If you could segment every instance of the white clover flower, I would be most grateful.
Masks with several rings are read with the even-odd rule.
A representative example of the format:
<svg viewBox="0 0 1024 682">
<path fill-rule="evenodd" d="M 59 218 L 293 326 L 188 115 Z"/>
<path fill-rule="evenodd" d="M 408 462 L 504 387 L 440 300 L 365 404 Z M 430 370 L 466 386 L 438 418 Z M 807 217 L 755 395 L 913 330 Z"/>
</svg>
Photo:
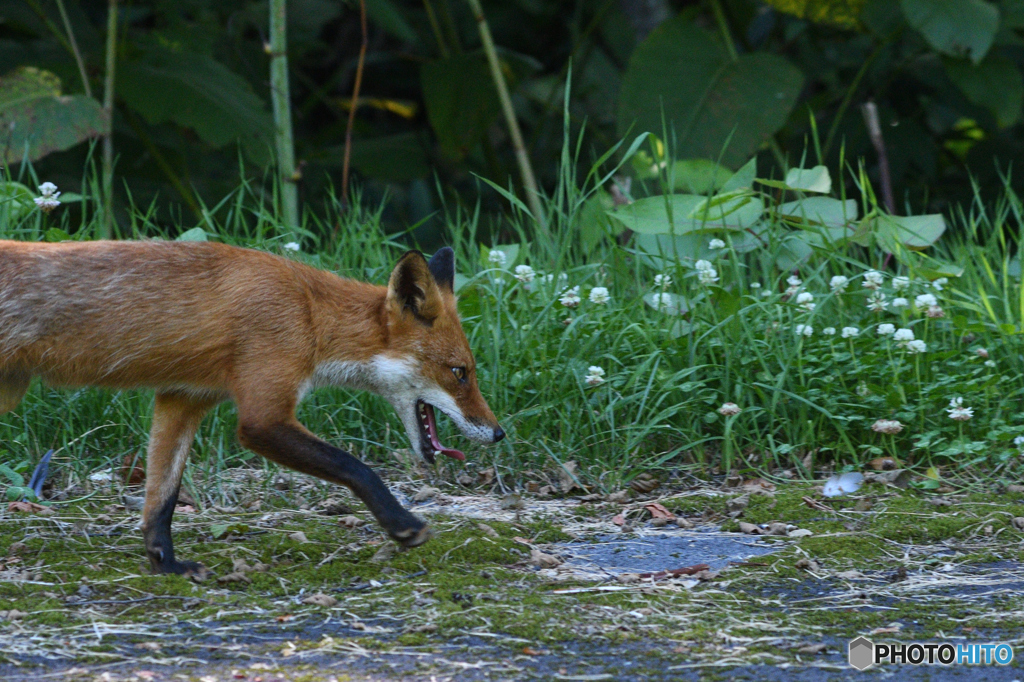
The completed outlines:
<svg viewBox="0 0 1024 682">
<path fill-rule="evenodd" d="M 574 308 L 578 306 L 580 302 L 579 289 L 579 285 L 565 291 L 559 299 L 560 303 L 564 306 L 570 308 Z"/>
<path fill-rule="evenodd" d="M 536 272 L 530 265 L 519 265 L 514 268 L 514 273 L 517 280 L 523 283 L 530 283 L 536 278 Z"/>
<path fill-rule="evenodd" d="M 882 336 L 886 336 L 894 334 L 896 330 L 894 324 L 884 323 L 877 326 L 877 333 Z"/>
<path fill-rule="evenodd" d="M 898 342 L 906 342 L 911 341 L 915 339 L 914 333 L 911 329 L 905 328 L 900 328 L 893 334 L 893 339 Z"/>
<path fill-rule="evenodd" d="M 722 249 L 726 247 L 726 243 L 722 240 L 717 238 L 710 240 L 709 249 L 713 250 L 717 250 Z"/>
<path fill-rule="evenodd" d="M 57 186 L 50 182 L 44 182 L 37 188 L 42 196 L 34 198 L 34 203 L 45 213 L 49 213 L 60 205 L 59 197 L 61 192 L 57 191 Z"/>
<path fill-rule="evenodd" d="M 989 353 L 987 349 L 983 347 L 978 347 L 974 352 L 977 357 L 985 359 L 989 358 Z"/>
<path fill-rule="evenodd" d="M 822 334 L 828 336 L 833 336 L 837 333 L 835 327 L 827 327 L 822 330 Z"/>
<path fill-rule="evenodd" d="M 709 261 L 701 259 L 695 262 L 695 269 L 700 272 L 701 271 L 714 271 L 714 265 Z"/>
<path fill-rule="evenodd" d="M 916 339 L 906 343 L 905 347 L 908 352 L 912 354 L 924 353 L 927 349 L 926 343 L 922 340 Z"/>
<path fill-rule="evenodd" d="M 667 274 L 657 274 L 654 278 L 654 285 L 656 288 L 660 288 L 664 289 L 671 285 L 673 281 L 671 276 Z"/>
<path fill-rule="evenodd" d="M 997 365 L 995 361 L 993 360 L 986 360 L 984 363 L 985 366 L 991 368 L 995 368 Z"/>
<path fill-rule="evenodd" d="M 937 306 L 929 306 L 926 311 L 926 316 L 930 318 L 941 318 L 945 316 L 944 310 L 940 307 L 936 305 Z"/>
<path fill-rule="evenodd" d="M 717 283 L 719 279 L 717 272 L 713 267 L 709 269 L 702 269 L 698 271 L 698 281 L 704 285 L 709 285 Z"/>
<path fill-rule="evenodd" d="M 591 289 L 589 296 L 589 300 L 593 303 L 601 305 L 608 304 L 610 297 L 607 287 L 595 287 Z"/>
<path fill-rule="evenodd" d="M 787 278 L 787 284 L 791 287 L 796 288 L 802 285 L 803 281 L 798 277 L 793 275 Z"/>
<path fill-rule="evenodd" d="M 963 397 L 953 397 L 950 401 L 949 407 L 945 409 L 948 413 L 950 418 L 957 421 L 965 421 L 970 420 L 973 416 L 973 408 L 963 406 Z"/>
<path fill-rule="evenodd" d="M 748 285 L 750 289 L 760 289 L 762 285 L 761 284 L 760 282 L 752 282 Z"/>
<path fill-rule="evenodd" d="M 795 334 L 799 336 L 809 337 L 813 335 L 813 328 L 811 325 L 797 324 L 794 330 Z"/>
<path fill-rule="evenodd" d="M 891 303 L 891 307 L 898 310 L 899 309 L 906 308 L 909 304 L 908 299 L 903 297 L 896 297 Z"/>
<path fill-rule="evenodd" d="M 742 411 L 740 407 L 736 404 L 731 402 L 726 402 L 717 410 L 719 414 L 726 416 L 733 416 L 738 414 Z"/>
<path fill-rule="evenodd" d="M 888 304 L 884 293 L 878 290 L 876 290 L 869 296 L 867 305 L 868 309 L 873 312 L 883 312 L 886 308 Z"/>
<path fill-rule="evenodd" d="M 857 327 L 847 326 L 841 330 L 841 337 L 845 339 L 848 338 L 853 338 L 859 336 L 860 331 Z"/>
<path fill-rule="evenodd" d="M 568 276 L 566 273 L 560 273 L 558 276 L 558 287 L 563 287 L 567 284 Z M 545 284 L 550 284 L 554 281 L 555 277 L 554 273 L 550 273 L 542 276 L 541 281 Z"/>
<path fill-rule="evenodd" d="M 606 373 L 604 369 L 598 366 L 588 366 L 588 373 L 585 377 L 585 382 L 590 386 L 595 386 L 599 385 L 605 381 L 604 377 Z"/>
<path fill-rule="evenodd" d="M 830 280 L 829 285 L 832 292 L 837 293 L 845 291 L 849 284 L 849 278 L 841 275 L 835 275 Z"/>
<path fill-rule="evenodd" d="M 884 275 L 880 272 L 872 270 L 865 273 L 862 283 L 862 286 L 869 289 L 876 290 L 884 284 Z"/>
<path fill-rule="evenodd" d="M 804 304 L 813 301 L 814 297 L 810 292 L 802 292 L 797 295 L 796 300 L 796 304 Z"/>
<path fill-rule="evenodd" d="M 507 257 L 504 251 L 498 250 L 491 250 L 488 256 L 489 262 L 498 266 L 499 267 L 503 267 L 507 261 Z"/>
<path fill-rule="evenodd" d="M 865 381 L 861 380 L 858 384 L 855 390 L 858 396 L 862 397 L 866 397 L 871 394 L 871 392 Z"/>
<path fill-rule="evenodd" d="M 926 308 L 931 306 L 935 306 L 939 303 L 933 294 L 927 293 L 926 294 L 922 294 L 915 297 L 915 306 L 918 308 Z"/>
<path fill-rule="evenodd" d="M 652 294 L 652 302 L 657 310 L 662 310 L 672 306 L 672 294 L 668 293 L 659 293 L 661 292 Z"/>
<path fill-rule="evenodd" d="M 761 297 L 769 297 L 773 294 L 770 290 L 766 289 L 761 291 Z"/>
<path fill-rule="evenodd" d="M 901 276 L 897 276 L 892 278 L 892 286 L 894 290 L 898 291 L 902 291 L 906 289 L 910 286 L 910 281 L 909 277 Z"/>
<path fill-rule="evenodd" d="M 295 252 L 299 252 L 301 249 L 299 243 L 295 242 L 290 242 L 283 244 L 282 249 L 289 250 Z"/>
<path fill-rule="evenodd" d="M 903 431 L 903 424 L 897 420 L 879 419 L 871 427 L 872 430 L 880 433 L 893 435 Z"/>
<path fill-rule="evenodd" d="M 948 282 L 948 278 L 942 277 L 932 281 L 931 285 L 934 289 L 938 291 L 942 291 L 944 287 Z"/>
<path fill-rule="evenodd" d="M 1016 436 L 1013 441 L 1014 446 L 1020 448 L 1024 448 L 1024 436 Z"/>
</svg>

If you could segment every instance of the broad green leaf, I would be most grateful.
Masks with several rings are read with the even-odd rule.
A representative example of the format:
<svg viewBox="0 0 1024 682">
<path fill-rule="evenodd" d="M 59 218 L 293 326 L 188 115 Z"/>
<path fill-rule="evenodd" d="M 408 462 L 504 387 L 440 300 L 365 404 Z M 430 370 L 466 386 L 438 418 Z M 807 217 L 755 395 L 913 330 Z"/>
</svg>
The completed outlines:
<svg viewBox="0 0 1024 682">
<path fill-rule="evenodd" d="M 881 244 L 889 251 L 895 251 L 893 239 L 907 248 L 914 250 L 924 249 L 931 246 L 939 239 L 946 229 L 945 221 L 941 214 L 931 214 L 920 216 L 881 216 L 877 222 L 877 235 Z"/>
<path fill-rule="evenodd" d="M 52 152 L 66 150 L 87 139 L 100 136 L 106 132 L 108 125 L 99 102 L 83 95 L 61 96 L 61 81 L 55 74 L 34 67 L 22 66 L 0 78 L 0 127 L 4 132 L 2 160 L 8 164 L 17 163 L 24 158 L 34 161 Z"/>
<path fill-rule="evenodd" d="M 972 64 L 964 59 L 947 59 L 945 63 L 947 72 L 951 79 L 972 103 L 990 110 L 995 118 L 999 127 L 1007 127 L 1013 125 L 1020 119 L 1021 109 L 1024 104 L 1024 82 L 1019 69 L 1011 59 L 998 54 L 990 54 L 980 63 Z"/>
<path fill-rule="evenodd" d="M 775 259 L 776 266 L 783 271 L 792 270 L 809 260 L 813 255 L 813 250 L 810 244 L 810 235 L 800 232 L 794 232 L 783 238 Z"/>
<path fill-rule="evenodd" d="M 18 222 L 35 209 L 34 194 L 28 187 L 21 183 L 14 181 L 0 182 L 0 218 L 8 224 Z"/>
<path fill-rule="evenodd" d="M 785 182 L 789 189 L 826 194 L 831 192 L 832 184 L 829 170 L 824 166 L 819 165 L 809 169 L 794 168 L 789 170 L 786 175 Z"/>
<path fill-rule="evenodd" d="M 487 129 L 500 113 L 500 106 L 488 66 L 482 55 L 475 53 L 467 53 L 425 63 L 421 68 L 421 83 L 427 116 L 443 152 L 453 160 L 462 160 L 482 139 Z"/>
<path fill-rule="evenodd" d="M 815 223 L 830 227 L 842 227 L 858 219 L 858 206 L 857 201 L 852 199 L 844 201 L 827 197 L 809 197 L 799 200 L 785 203 L 778 206 L 776 210 L 778 214 L 808 222 Z"/>
<path fill-rule="evenodd" d="M 1002 24 L 1008 28 L 1024 28 L 1024 0 L 1001 0 L 1000 5 Z"/>
<path fill-rule="evenodd" d="M 44 232 L 44 241 L 51 243 L 57 243 L 72 240 L 72 237 L 65 231 L 59 228 L 51 227 Z"/>
<path fill-rule="evenodd" d="M 151 124 L 171 122 L 192 130 L 213 147 L 222 147 L 239 141 L 248 159 L 262 165 L 270 161 L 273 142 L 274 122 L 264 103 L 255 93 L 245 79 L 205 54 L 151 45 L 136 59 L 118 65 L 118 94 L 128 106 L 138 112 Z"/>
<path fill-rule="evenodd" d="M 207 241 L 207 235 L 204 229 L 200 227 L 194 227 L 182 233 L 176 237 L 175 241 Z"/>
<path fill-rule="evenodd" d="M 364 175 L 372 178 L 397 182 L 407 182 L 414 179 L 427 177 L 429 173 L 426 147 L 421 135 L 414 132 L 407 132 L 392 135 L 353 139 L 350 154 L 350 164 Z M 344 157 L 344 145 L 324 147 L 310 157 L 325 165 L 341 167 Z"/>
<path fill-rule="evenodd" d="M 634 51 L 622 80 L 617 118 L 618 133 L 649 131 L 675 141 L 671 150 L 674 157 L 718 159 L 728 167 L 745 161 L 774 133 L 784 125 L 803 85 L 803 74 L 781 56 L 760 52 L 742 54 L 734 62 L 716 35 L 694 25 L 686 12 L 656 27 Z M 663 120 L 669 128 L 663 132 Z"/>
<path fill-rule="evenodd" d="M 996 6 L 984 0 L 900 0 L 902 11 L 908 23 L 923 35 L 926 41 L 937 51 L 945 55 L 970 58 L 976 65 L 986 56 L 993 42 L 999 23 L 999 12 Z"/>
<path fill-rule="evenodd" d="M 742 230 L 756 223 L 763 212 L 763 202 L 761 198 L 741 190 L 739 196 L 726 195 L 721 201 L 716 201 L 717 197 L 708 198 L 696 195 L 679 194 L 644 198 L 606 214 L 634 232 L 645 234 L 672 234 L 681 235 L 689 232 L 723 230 Z M 671 218 L 666 207 L 666 199 L 671 211 Z"/>
<path fill-rule="evenodd" d="M 613 234 L 621 233 L 622 224 L 618 222 L 613 223 L 619 230 L 614 230 L 606 212 L 614 208 L 614 202 L 607 192 L 601 189 L 586 200 L 577 214 L 577 223 L 579 231 L 581 244 L 585 253 L 590 253 L 592 249 L 604 239 Z"/>
<path fill-rule="evenodd" d="M 705 195 L 711 194 L 721 189 L 724 185 L 734 174 L 727 168 L 707 159 L 686 159 L 674 162 L 670 175 L 673 182 L 673 189 L 678 192 Z"/>
<path fill-rule="evenodd" d="M 752 189 L 756 178 L 757 169 L 756 162 L 756 157 L 752 157 L 735 173 L 724 184 L 721 189 L 722 193 L 733 191 L 740 189 Z"/>
<path fill-rule="evenodd" d="M 673 236 L 665 234 L 639 234 L 634 237 L 633 243 L 642 262 L 657 271 L 665 271 L 675 267 L 680 262 L 686 261 L 691 263 L 701 259 L 712 260 L 717 254 L 709 249 L 707 236 L 692 234 Z"/>
</svg>

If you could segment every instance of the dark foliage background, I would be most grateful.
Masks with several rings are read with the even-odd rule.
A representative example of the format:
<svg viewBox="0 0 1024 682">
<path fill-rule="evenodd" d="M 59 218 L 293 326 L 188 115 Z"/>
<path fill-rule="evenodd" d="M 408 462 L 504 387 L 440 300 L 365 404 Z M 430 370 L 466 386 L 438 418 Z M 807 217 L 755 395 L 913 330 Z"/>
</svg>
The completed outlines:
<svg viewBox="0 0 1024 682">
<path fill-rule="evenodd" d="M 664 0 L 488 0 L 484 4 L 534 167 L 543 186 L 554 186 L 563 138 L 563 89 L 571 66 L 570 122 L 574 139 L 583 130 L 583 165 L 623 138 L 648 129 L 666 141 L 668 158 L 711 158 L 734 170 L 755 152 L 761 168 L 820 157 L 832 168 L 864 158 L 871 178 L 877 179 L 876 159 L 858 105 L 871 98 L 881 114 L 899 213 L 938 211 L 970 198 L 972 176 L 984 188 L 1001 186 L 997 174 L 1024 161 L 1021 127 L 1024 2 L 972 0 L 714 0 L 671 2 Z M 212 205 L 239 185 L 239 173 L 261 180 L 272 157 L 273 120 L 269 109 L 268 5 L 240 0 L 159 0 L 118 3 L 116 106 L 113 121 L 119 203 L 154 204 L 160 220 L 197 221 L 201 204 Z M 474 176 L 505 185 L 519 178 L 469 4 L 456 0 L 365 0 L 369 18 L 368 52 L 351 156 L 364 201 L 389 197 L 387 218 L 396 226 L 415 224 L 437 213 L 442 197 L 484 202 L 484 209 L 499 210 L 506 205 Z M 321 0 L 288 0 L 289 55 L 300 194 L 305 207 L 316 211 L 329 187 L 338 186 L 360 35 L 358 4 Z M 19 67 L 32 66 L 59 76 L 63 95 L 85 92 L 56 0 L 3 0 L 0 4 L 0 71 L 8 85 Z M 95 99 L 102 99 L 108 3 L 96 0 L 63 1 Z M 35 158 L 37 176 L 71 190 L 80 186 L 91 147 L 85 143 Z M 7 143 L 10 175 L 18 176 L 21 152 Z M 655 191 L 639 174 L 632 190 L 637 197 Z M 0 119 L 11 100 L 0 86 Z"/>
</svg>

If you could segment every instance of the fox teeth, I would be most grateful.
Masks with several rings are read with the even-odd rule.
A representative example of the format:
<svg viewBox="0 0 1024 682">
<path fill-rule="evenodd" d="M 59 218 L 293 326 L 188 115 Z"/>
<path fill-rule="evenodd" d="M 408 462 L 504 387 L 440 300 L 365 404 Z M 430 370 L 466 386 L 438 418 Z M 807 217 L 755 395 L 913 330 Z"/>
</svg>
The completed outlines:
<svg viewBox="0 0 1024 682">
<path fill-rule="evenodd" d="M 436 456 L 443 454 L 440 450 L 434 450 L 433 453 Z"/>
</svg>

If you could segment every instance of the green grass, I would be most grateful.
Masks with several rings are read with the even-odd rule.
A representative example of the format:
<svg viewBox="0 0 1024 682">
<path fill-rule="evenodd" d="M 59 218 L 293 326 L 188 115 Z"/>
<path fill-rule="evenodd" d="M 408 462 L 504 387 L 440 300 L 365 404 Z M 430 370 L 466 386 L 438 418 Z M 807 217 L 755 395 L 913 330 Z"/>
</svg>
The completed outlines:
<svg viewBox="0 0 1024 682">
<path fill-rule="evenodd" d="M 701 475 L 734 468 L 767 474 L 784 467 L 806 475 L 805 462 L 855 468 L 875 457 L 888 454 L 920 469 L 933 465 L 967 479 L 980 474 L 1012 481 L 1019 473 L 1017 437 L 1024 435 L 1024 361 L 1019 351 L 1024 302 L 1018 259 L 1011 258 L 1021 233 L 1023 205 L 1008 187 L 996 206 L 972 205 L 950 217 L 946 236 L 924 257 L 854 244 L 818 249 L 807 263 L 780 270 L 779 255 L 786 248 L 782 225 L 768 225 L 763 249 L 740 250 L 733 232 L 707 233 L 701 239 L 724 238 L 726 246 L 709 256 L 720 279 L 713 287 L 701 283 L 692 258 L 661 259 L 610 236 L 594 240 L 594 173 L 585 192 L 566 176 L 547 203 L 553 239 L 537 238 L 522 210 L 493 224 L 477 212 L 454 208 L 446 214 L 450 243 L 456 248 L 463 322 L 478 361 L 481 388 L 510 437 L 489 449 L 467 444 L 448 424 L 442 424 L 444 441 L 469 451 L 470 467 L 496 466 L 499 473 L 557 470 L 557 463 L 575 460 L 579 479 L 611 490 L 646 470 L 690 469 Z M 59 390 L 35 384 L 18 410 L 0 417 L 3 459 L 24 474 L 45 450 L 58 447 L 57 468 L 78 477 L 145 450 L 152 398 L 150 391 L 111 393 L 89 388 Z M 378 212 L 358 208 L 343 214 L 332 199 L 308 214 L 302 231 L 286 231 L 260 187 L 245 183 L 218 206 L 208 207 L 205 229 L 211 239 L 268 250 L 347 276 L 383 284 L 409 239 L 382 233 Z M 315 432 L 372 460 L 391 462 L 391 452 L 408 446 L 401 425 L 383 399 L 358 392 L 320 389 L 299 408 L 299 418 Z M 216 472 L 253 459 L 234 440 L 234 408 L 224 404 L 203 421 L 188 474 L 216 484 Z M 55 227 L 84 239 L 95 234 L 97 219 L 88 211 L 60 208 L 48 216 L 36 211 L 0 222 L 0 237 L 40 241 Z M 870 269 L 883 270 L 886 297 L 934 295 L 944 314 L 933 320 L 912 305 L 897 311 L 870 312 L 863 274 Z M 192 225 L 157 226 L 141 207 L 124 227 L 122 237 L 167 237 Z M 880 322 L 911 329 L 928 351 L 917 356 L 874 330 Z M 672 293 L 693 303 L 686 316 L 671 315 L 650 305 L 651 293 Z M 955 263 L 964 269 L 940 290 L 929 284 L 936 263 Z M 485 234 L 499 234 L 506 262 L 493 262 L 479 245 Z M 956 395 L 975 411 L 969 422 L 952 421 L 945 409 Z M 897 419 L 905 426 L 895 437 L 872 431 L 871 425 L 880 418 Z M 560 302 L 563 287 L 579 287 L 580 304 L 572 309 Z M 823 336 L 823 328 L 858 327 L 858 337 Z M 530 265 L 537 276 L 528 286 L 514 276 L 517 265 Z M 808 313 L 796 303 L 798 292 L 812 293 L 816 308 Z M 831 292 L 830 279 L 840 274 L 851 280 L 846 292 Z M 610 291 L 608 303 L 591 302 L 588 294 L 598 285 Z M 604 369 L 603 384 L 587 385 L 590 365 Z M 727 401 L 740 405 L 742 413 L 724 417 L 716 410 Z M 894 290 L 895 275 L 910 278 L 909 290 Z M 811 337 L 794 333 L 798 324 L 812 326 Z M 658 274 L 672 277 L 672 284 L 654 287 Z M 290 240 L 302 243 L 298 253 L 283 248 Z M 456 474 L 459 464 L 443 463 L 445 471 Z M 801 280 L 795 292 L 786 279 L 795 276 Z"/>
</svg>

